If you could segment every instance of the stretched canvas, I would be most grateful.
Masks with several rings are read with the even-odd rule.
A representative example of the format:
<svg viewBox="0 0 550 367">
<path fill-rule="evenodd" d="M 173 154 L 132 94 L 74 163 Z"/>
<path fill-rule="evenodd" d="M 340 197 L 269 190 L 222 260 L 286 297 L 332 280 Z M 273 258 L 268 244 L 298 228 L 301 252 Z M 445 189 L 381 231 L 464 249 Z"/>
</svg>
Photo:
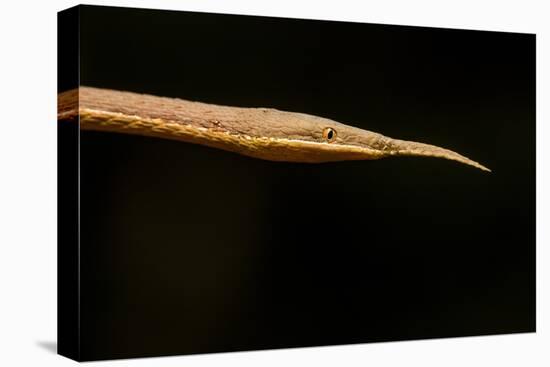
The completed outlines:
<svg viewBox="0 0 550 367">
<path fill-rule="evenodd" d="M 58 353 L 79 361 L 316 346 L 530 332 L 535 332 L 535 34 L 525 34 L 331 21 L 92 6 L 78 6 L 58 13 L 58 268 Z"/>
</svg>

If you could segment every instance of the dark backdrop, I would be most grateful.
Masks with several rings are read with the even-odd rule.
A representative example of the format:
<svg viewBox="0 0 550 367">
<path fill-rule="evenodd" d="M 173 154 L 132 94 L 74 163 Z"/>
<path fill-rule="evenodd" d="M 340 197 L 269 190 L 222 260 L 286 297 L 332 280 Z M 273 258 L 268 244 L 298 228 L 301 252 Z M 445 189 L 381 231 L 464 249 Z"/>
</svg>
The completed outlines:
<svg viewBox="0 0 550 367">
<path fill-rule="evenodd" d="M 81 131 L 81 351 L 84 359 L 94 359 L 367 342 L 535 331 L 535 35 L 305 20 L 81 6 L 80 84 L 235 106 L 266 107 L 318 115 L 394 137 L 425 142 L 453 149 L 493 169 L 490 174 L 454 162 L 427 158 L 398 158 L 375 161 L 302 164 L 267 162 L 201 146 L 143 137 Z"/>
</svg>

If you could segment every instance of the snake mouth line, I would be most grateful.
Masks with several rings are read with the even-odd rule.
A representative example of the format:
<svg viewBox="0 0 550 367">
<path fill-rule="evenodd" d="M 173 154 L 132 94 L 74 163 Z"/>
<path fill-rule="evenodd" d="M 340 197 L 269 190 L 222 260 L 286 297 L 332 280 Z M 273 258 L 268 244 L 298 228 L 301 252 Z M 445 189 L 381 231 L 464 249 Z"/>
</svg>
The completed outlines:
<svg viewBox="0 0 550 367">
<path fill-rule="evenodd" d="M 387 153 L 377 150 L 354 145 L 348 145 L 274 137 L 255 136 L 244 134 L 239 134 L 229 131 L 221 131 L 175 121 L 131 115 L 115 112 L 110 112 L 80 107 L 78 114 L 81 128 L 85 130 L 105 131 L 141 135 L 200 144 L 257 158 L 274 161 L 288 161 L 308 163 L 319 163 L 346 160 L 357 160 L 376 159 L 384 157 Z"/>
</svg>

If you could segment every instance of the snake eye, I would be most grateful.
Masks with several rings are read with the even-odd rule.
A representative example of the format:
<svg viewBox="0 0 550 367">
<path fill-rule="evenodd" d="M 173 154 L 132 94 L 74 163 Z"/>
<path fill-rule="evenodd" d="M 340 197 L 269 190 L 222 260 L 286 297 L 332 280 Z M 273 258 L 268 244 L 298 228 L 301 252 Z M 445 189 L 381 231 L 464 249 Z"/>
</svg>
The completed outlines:
<svg viewBox="0 0 550 367">
<path fill-rule="evenodd" d="M 336 139 L 337 134 L 335 130 L 329 127 L 328 127 L 323 130 L 323 138 L 329 142 L 330 143 L 335 141 Z"/>
</svg>

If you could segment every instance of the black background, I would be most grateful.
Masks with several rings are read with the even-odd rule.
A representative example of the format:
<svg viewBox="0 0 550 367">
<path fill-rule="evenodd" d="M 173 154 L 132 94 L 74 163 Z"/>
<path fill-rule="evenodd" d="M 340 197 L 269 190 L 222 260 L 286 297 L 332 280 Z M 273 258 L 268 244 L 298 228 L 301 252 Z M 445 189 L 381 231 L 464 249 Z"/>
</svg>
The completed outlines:
<svg viewBox="0 0 550 367">
<path fill-rule="evenodd" d="M 454 162 L 428 158 L 398 158 L 375 161 L 302 164 L 267 162 L 201 146 L 144 137 L 81 131 L 81 235 L 81 350 L 84 359 L 96 359 L 382 341 L 535 331 L 535 35 L 304 20 L 81 6 L 80 80 L 82 85 L 132 91 L 226 105 L 275 108 L 318 115 L 397 138 L 424 142 L 452 149 L 493 169 L 491 174 Z"/>
</svg>

